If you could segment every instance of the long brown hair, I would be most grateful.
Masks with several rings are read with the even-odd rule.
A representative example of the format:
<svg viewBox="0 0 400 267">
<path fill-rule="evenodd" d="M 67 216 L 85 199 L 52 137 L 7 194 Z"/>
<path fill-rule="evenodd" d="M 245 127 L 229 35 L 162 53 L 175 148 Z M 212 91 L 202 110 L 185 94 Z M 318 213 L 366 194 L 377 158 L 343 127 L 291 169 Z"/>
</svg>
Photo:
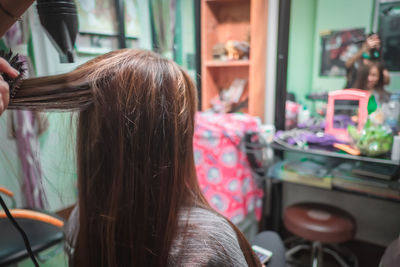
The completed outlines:
<svg viewBox="0 0 400 267">
<path fill-rule="evenodd" d="M 378 94 L 379 102 L 386 102 L 388 101 L 390 97 L 390 93 L 385 90 L 384 87 L 384 67 L 382 63 L 378 62 L 372 62 L 368 64 L 366 64 L 361 66 L 357 73 L 357 78 L 354 84 L 353 88 L 367 90 L 367 86 L 368 78 L 370 71 L 374 66 L 378 69 L 379 77 L 379 78 L 374 88 L 374 91 Z"/>
<path fill-rule="evenodd" d="M 77 157 L 79 200 L 79 231 L 73 257 L 73 266 L 167 266 L 170 248 L 178 229 L 178 210 L 183 207 L 199 206 L 211 210 L 198 185 L 195 169 L 193 151 L 194 115 L 197 107 L 196 90 L 191 78 L 176 64 L 151 52 L 124 49 L 103 55 L 86 63 L 69 73 L 56 76 L 28 79 L 23 82 L 15 97 L 10 103 L 9 108 L 14 109 L 55 110 L 79 110 L 77 134 Z M 260 262 L 255 256 L 245 238 L 235 226 L 231 224 L 236 233 L 242 250 L 249 266 L 260 266 Z"/>
<path fill-rule="evenodd" d="M 357 72 L 356 80 L 352 88 L 368 90 L 367 89 L 368 77 L 371 69 L 374 67 L 378 68 L 379 78 L 376 85 L 375 86 L 374 90 L 379 91 L 383 91 L 384 82 L 383 69 L 383 65 L 377 62 L 370 62 L 372 63 L 362 65 Z"/>
</svg>

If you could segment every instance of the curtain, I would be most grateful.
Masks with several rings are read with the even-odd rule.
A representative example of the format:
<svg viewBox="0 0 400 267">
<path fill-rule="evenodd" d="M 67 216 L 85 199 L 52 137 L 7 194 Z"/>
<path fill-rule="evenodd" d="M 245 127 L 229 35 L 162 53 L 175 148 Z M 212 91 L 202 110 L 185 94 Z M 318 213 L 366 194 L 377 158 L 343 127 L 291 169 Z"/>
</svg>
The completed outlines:
<svg viewBox="0 0 400 267">
<path fill-rule="evenodd" d="M 176 9 L 176 0 L 150 0 L 149 2 L 151 26 L 152 31 L 153 47 L 154 51 L 170 59 L 174 59 L 174 43 L 175 31 Z"/>
<path fill-rule="evenodd" d="M 32 208 L 43 209 L 47 206 L 47 202 L 42 182 L 42 172 L 39 155 L 40 150 L 38 138 L 39 134 L 46 128 L 47 121 L 36 112 L 22 111 L 9 111 L 9 134 L 16 139 L 18 154 L 20 160 L 22 181 L 22 191 L 25 198 L 25 203 L 28 208 Z M 29 26 L 26 15 L 22 20 L 15 23 L 8 31 L 3 38 L 3 40 L 8 48 L 10 48 L 14 53 L 18 53 L 21 61 L 25 62 L 26 73 L 25 76 L 30 77 L 34 72 L 28 53 L 28 42 L 30 35 Z"/>
</svg>

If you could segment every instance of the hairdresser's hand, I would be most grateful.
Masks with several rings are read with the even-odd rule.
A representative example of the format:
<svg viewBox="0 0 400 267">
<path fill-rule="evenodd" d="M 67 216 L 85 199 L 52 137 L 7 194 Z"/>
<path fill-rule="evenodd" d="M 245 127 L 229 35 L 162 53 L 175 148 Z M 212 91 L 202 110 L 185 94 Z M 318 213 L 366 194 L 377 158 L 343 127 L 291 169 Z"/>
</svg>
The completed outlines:
<svg viewBox="0 0 400 267">
<path fill-rule="evenodd" d="M 372 49 L 380 49 L 381 42 L 379 36 L 375 34 L 370 36 L 369 36 L 366 41 L 366 47 L 368 51 L 366 52 L 368 52 Z"/>
<path fill-rule="evenodd" d="M 1 74 L 0 77 L 0 116 L 7 107 L 9 102 L 9 87 L 8 83 L 4 81 L 4 80 Z M 5 73 L 9 76 L 13 78 L 16 78 L 19 74 L 19 72 L 10 66 L 8 62 L 2 58 L 0 58 L 0 73 Z"/>
</svg>

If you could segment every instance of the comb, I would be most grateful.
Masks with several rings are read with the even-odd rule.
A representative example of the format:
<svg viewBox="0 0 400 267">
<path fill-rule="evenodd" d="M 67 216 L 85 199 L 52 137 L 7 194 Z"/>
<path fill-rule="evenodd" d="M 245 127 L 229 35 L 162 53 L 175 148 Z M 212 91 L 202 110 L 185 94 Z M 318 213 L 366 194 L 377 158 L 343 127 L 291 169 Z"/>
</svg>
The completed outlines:
<svg viewBox="0 0 400 267">
<path fill-rule="evenodd" d="M 18 54 L 14 54 L 11 50 L 8 52 L 1 50 L 0 53 L 0 57 L 4 58 L 13 68 L 19 71 L 20 75 L 15 78 L 12 78 L 5 73 L 1 73 L 2 76 L 5 82 L 7 82 L 9 86 L 10 98 L 11 99 L 15 97 L 16 93 L 22 82 L 24 74 L 26 70 L 26 69 L 22 67 L 24 66 L 24 62 L 20 60 L 19 56 Z"/>
</svg>

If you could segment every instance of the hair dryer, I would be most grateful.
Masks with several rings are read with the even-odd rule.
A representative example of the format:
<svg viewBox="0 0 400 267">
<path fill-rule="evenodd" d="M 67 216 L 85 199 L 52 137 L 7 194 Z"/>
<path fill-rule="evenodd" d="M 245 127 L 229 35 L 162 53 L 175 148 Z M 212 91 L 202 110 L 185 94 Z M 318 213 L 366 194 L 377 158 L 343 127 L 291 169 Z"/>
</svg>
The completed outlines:
<svg viewBox="0 0 400 267">
<path fill-rule="evenodd" d="M 74 62 L 73 50 L 78 30 L 78 19 L 76 7 L 74 0 L 37 0 L 37 8 L 40 21 L 51 41 L 59 54 L 61 63 L 70 63 Z"/>
</svg>

